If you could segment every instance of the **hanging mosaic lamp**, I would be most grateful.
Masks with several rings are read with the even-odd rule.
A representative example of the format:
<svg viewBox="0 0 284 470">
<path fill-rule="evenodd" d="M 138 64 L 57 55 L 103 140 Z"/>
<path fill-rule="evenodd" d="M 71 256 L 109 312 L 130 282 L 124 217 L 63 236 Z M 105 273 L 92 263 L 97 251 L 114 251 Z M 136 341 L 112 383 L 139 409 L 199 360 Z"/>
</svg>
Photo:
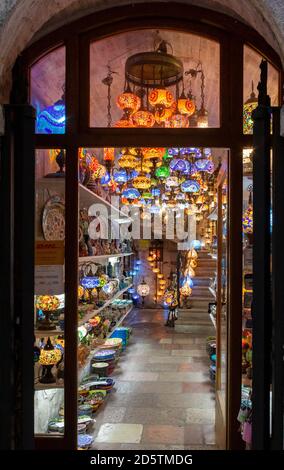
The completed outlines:
<svg viewBox="0 0 284 470">
<path fill-rule="evenodd" d="M 129 169 L 134 169 L 137 165 L 138 161 L 139 162 L 137 158 L 130 154 L 124 154 L 123 156 L 118 159 L 118 164 L 120 168 Z"/>
<path fill-rule="evenodd" d="M 106 162 L 113 162 L 115 159 L 115 149 L 113 148 L 104 148 L 103 159 Z"/>
<path fill-rule="evenodd" d="M 115 170 L 113 177 L 115 181 L 115 182 L 120 183 L 126 183 L 128 179 L 126 170 L 125 169 Z"/>
<path fill-rule="evenodd" d="M 141 149 L 143 156 L 143 158 L 146 160 L 156 159 L 160 159 L 164 156 L 166 149 L 164 148 L 143 148 Z"/>
<path fill-rule="evenodd" d="M 203 158 L 202 158 L 195 160 L 195 165 L 198 171 L 207 171 L 207 168 L 209 164 L 211 161 L 207 159 Z"/>
<path fill-rule="evenodd" d="M 150 288 L 148 284 L 146 283 L 144 279 L 143 280 L 138 286 L 137 289 L 138 294 L 143 298 L 150 294 Z"/>
<path fill-rule="evenodd" d="M 172 116 L 173 112 L 171 107 L 169 108 L 165 108 L 160 111 L 162 112 L 156 111 L 154 115 L 155 117 L 156 123 L 160 125 L 163 123 L 166 123 Z"/>
<path fill-rule="evenodd" d="M 168 90 L 164 88 L 160 88 L 156 89 L 153 89 L 149 95 L 149 104 L 154 107 L 159 106 L 165 107 L 168 108 L 172 105 L 174 101 L 174 97 L 172 93 Z"/>
<path fill-rule="evenodd" d="M 116 103 L 119 108 L 124 111 L 124 112 L 128 117 L 133 113 L 139 110 L 141 106 L 141 100 L 138 96 L 133 93 L 127 91 L 117 96 Z"/>
<path fill-rule="evenodd" d="M 182 94 L 178 100 L 177 105 L 178 110 L 180 114 L 186 115 L 190 116 L 194 114 L 196 107 L 194 102 L 192 99 L 186 98 L 186 97 L 183 92 Z"/>
<path fill-rule="evenodd" d="M 185 180 L 181 185 L 181 190 L 186 193 L 188 192 L 191 193 L 196 193 L 200 191 L 200 186 L 198 182 L 194 180 Z"/>
<path fill-rule="evenodd" d="M 101 177 L 100 182 L 102 186 L 105 186 L 109 184 L 111 180 L 111 177 L 109 173 L 110 172 L 106 172 L 104 176 Z"/>
<path fill-rule="evenodd" d="M 179 181 L 177 177 L 175 176 L 169 176 L 166 180 L 166 185 L 169 187 L 175 187 L 179 186 Z"/>
<path fill-rule="evenodd" d="M 138 189 L 143 190 L 147 189 L 151 187 L 151 179 L 144 175 L 141 175 L 134 178 L 132 183 L 134 188 Z"/>
<path fill-rule="evenodd" d="M 198 170 L 197 169 L 196 165 L 193 163 L 188 162 L 189 164 L 188 168 L 182 173 L 185 175 L 189 175 L 191 176 L 196 174 Z"/>
<path fill-rule="evenodd" d="M 258 100 L 254 91 L 254 83 L 252 80 L 252 88 L 250 96 L 244 104 L 243 107 L 243 130 L 244 134 L 252 134 L 253 132 L 253 123 L 252 114 L 254 110 L 258 105 Z"/>
<path fill-rule="evenodd" d="M 209 126 L 208 117 L 208 111 L 203 107 L 198 111 L 197 122 L 197 127 L 200 128 L 206 128 Z"/>
<path fill-rule="evenodd" d="M 163 180 L 170 176 L 170 171 L 169 167 L 163 165 L 156 169 L 155 174 L 156 177 Z"/>
<path fill-rule="evenodd" d="M 168 150 L 168 154 L 169 158 L 171 158 L 175 156 L 178 156 L 180 151 L 180 149 L 178 148 L 169 148 Z"/>
<path fill-rule="evenodd" d="M 161 193 L 161 190 L 158 188 L 152 188 L 151 192 L 153 197 L 159 197 Z"/>
<path fill-rule="evenodd" d="M 188 118 L 186 115 L 180 114 L 174 114 L 170 119 L 165 122 L 165 127 L 168 128 L 187 128 L 189 127 Z"/>
<path fill-rule="evenodd" d="M 136 127 L 149 128 L 153 127 L 155 123 L 155 119 L 154 115 L 150 112 L 146 110 L 141 110 L 137 112 L 135 112 L 132 116 L 133 127 Z"/>
<path fill-rule="evenodd" d="M 42 134 L 65 134 L 66 117 L 65 102 L 63 98 L 61 99 L 57 101 L 51 106 L 49 106 L 38 113 L 36 121 L 36 132 Z"/>
<path fill-rule="evenodd" d="M 123 191 L 122 196 L 126 199 L 135 200 L 140 198 L 140 192 L 135 188 L 128 188 Z"/>
<path fill-rule="evenodd" d="M 174 159 L 171 160 L 169 166 L 172 171 L 181 172 L 181 173 L 188 172 L 190 168 L 190 164 L 187 160 L 174 158 Z"/>
<path fill-rule="evenodd" d="M 116 122 L 114 127 L 121 128 L 131 128 L 135 127 L 132 121 L 124 118 L 123 118 Z"/>
</svg>

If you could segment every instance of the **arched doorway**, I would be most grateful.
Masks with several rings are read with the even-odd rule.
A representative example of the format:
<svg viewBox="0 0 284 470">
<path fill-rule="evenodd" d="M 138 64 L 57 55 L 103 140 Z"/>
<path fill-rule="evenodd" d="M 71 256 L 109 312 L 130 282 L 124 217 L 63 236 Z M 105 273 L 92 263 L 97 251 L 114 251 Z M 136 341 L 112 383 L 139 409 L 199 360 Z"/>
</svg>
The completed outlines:
<svg viewBox="0 0 284 470">
<path fill-rule="evenodd" d="M 73 216 L 78 210 L 78 153 L 81 148 L 99 148 L 145 147 L 145 140 L 149 147 L 183 148 L 189 145 L 198 148 L 230 149 L 228 167 L 229 205 L 228 288 L 229 293 L 225 345 L 226 364 L 224 401 L 217 399 L 217 426 L 223 430 L 219 438 L 221 447 L 239 448 L 236 417 L 240 403 L 241 385 L 241 351 L 243 284 L 242 248 L 242 219 L 243 207 L 242 154 L 244 148 L 252 148 L 252 136 L 243 131 L 243 110 L 244 98 L 248 93 L 247 84 L 253 76 L 258 76 L 257 64 L 260 57 L 265 57 L 271 64 L 272 88 L 276 105 L 280 103 L 281 66 L 278 56 L 256 33 L 243 26 L 241 30 L 235 27 L 233 22 L 222 15 L 215 15 L 214 26 L 210 22 L 213 13 L 203 10 L 166 4 L 164 16 L 158 15 L 156 5 L 138 5 L 132 17 L 125 17 L 126 9 L 113 9 L 113 15 L 104 12 L 82 19 L 40 40 L 25 51 L 21 59 L 22 70 L 29 79 L 29 90 L 30 102 L 35 105 L 34 97 L 39 103 L 38 116 L 57 100 L 57 107 L 66 108 L 66 119 L 59 132 L 54 126 L 39 127 L 36 136 L 36 147 L 39 155 L 42 150 L 62 149 L 66 151 L 66 186 L 65 190 L 66 206 L 65 271 L 65 307 L 68 312 L 64 326 L 66 339 L 65 358 L 66 375 L 64 389 L 66 433 L 58 446 L 75 447 L 76 437 L 76 412 L 77 400 L 76 363 L 77 353 L 73 346 L 77 340 L 77 300 L 78 272 L 78 220 Z M 119 51 L 133 42 L 137 51 L 142 51 L 147 40 L 147 31 L 153 39 L 156 28 L 168 43 L 180 43 L 180 56 L 186 55 L 195 62 L 194 70 L 198 71 L 199 61 L 209 66 L 207 77 L 211 103 L 207 104 L 212 112 L 205 127 L 193 125 L 182 128 L 155 127 L 151 128 L 117 128 L 108 126 L 106 101 L 100 100 L 105 84 L 101 85 L 102 75 L 95 72 L 100 66 L 99 59 L 105 57 L 101 69 L 119 59 Z M 53 446 L 52 438 L 40 437 L 38 445 Z M 207 56 L 201 61 L 202 40 Z M 202 109 L 202 94 L 197 108 Z M 188 54 L 186 39 L 192 49 Z M 55 95 L 62 92 L 63 85 L 64 97 Z M 143 43 L 139 44 L 139 33 Z M 100 114 L 95 113 L 99 107 Z"/>
</svg>

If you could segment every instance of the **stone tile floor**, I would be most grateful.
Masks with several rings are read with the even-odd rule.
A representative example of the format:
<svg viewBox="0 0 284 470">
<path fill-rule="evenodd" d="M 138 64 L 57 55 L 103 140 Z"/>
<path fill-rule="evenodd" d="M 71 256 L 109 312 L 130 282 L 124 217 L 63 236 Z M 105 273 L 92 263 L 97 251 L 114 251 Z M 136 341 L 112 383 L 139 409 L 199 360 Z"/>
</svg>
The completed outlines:
<svg viewBox="0 0 284 470">
<path fill-rule="evenodd" d="M 161 310 L 142 310 L 136 309 L 128 317 L 128 325 L 133 328 L 130 344 L 122 355 L 117 368 L 112 376 L 116 382 L 115 387 L 95 417 L 96 421 L 94 449 L 103 450 L 117 450 L 121 449 L 140 450 L 183 450 L 215 449 L 215 403 L 214 388 L 209 379 L 208 369 L 209 363 L 205 348 L 205 338 L 213 333 L 209 327 L 194 328 L 194 333 L 176 333 L 174 328 L 165 327 L 165 313 Z"/>
</svg>

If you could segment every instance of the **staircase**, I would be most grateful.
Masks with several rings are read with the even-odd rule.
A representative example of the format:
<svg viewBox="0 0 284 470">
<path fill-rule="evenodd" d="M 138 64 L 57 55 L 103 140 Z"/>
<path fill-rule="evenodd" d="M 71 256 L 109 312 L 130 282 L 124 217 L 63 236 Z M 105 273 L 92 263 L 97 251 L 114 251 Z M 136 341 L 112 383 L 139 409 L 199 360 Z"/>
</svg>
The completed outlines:
<svg viewBox="0 0 284 470">
<path fill-rule="evenodd" d="M 197 266 L 195 270 L 196 276 L 192 279 L 193 281 L 192 294 L 189 299 L 189 304 L 190 308 L 179 309 L 179 314 L 175 326 L 175 331 L 179 333 L 200 333 L 206 335 L 211 335 L 213 332 L 213 326 L 210 318 L 208 314 L 208 303 L 216 300 L 209 288 L 211 282 L 215 276 L 216 270 L 216 260 L 212 258 L 208 251 L 203 250 L 198 253 Z"/>
</svg>

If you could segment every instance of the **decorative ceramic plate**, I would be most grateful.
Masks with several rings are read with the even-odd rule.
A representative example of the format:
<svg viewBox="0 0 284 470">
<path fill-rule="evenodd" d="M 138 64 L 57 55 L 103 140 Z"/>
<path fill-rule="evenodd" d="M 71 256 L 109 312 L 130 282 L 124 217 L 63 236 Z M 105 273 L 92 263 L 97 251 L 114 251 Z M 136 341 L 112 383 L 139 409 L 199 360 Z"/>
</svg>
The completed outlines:
<svg viewBox="0 0 284 470">
<path fill-rule="evenodd" d="M 59 195 L 53 195 L 46 203 L 44 207 L 42 218 L 42 228 L 45 240 L 51 241 L 52 240 L 64 240 L 65 236 L 65 202 L 63 198 Z"/>
</svg>

